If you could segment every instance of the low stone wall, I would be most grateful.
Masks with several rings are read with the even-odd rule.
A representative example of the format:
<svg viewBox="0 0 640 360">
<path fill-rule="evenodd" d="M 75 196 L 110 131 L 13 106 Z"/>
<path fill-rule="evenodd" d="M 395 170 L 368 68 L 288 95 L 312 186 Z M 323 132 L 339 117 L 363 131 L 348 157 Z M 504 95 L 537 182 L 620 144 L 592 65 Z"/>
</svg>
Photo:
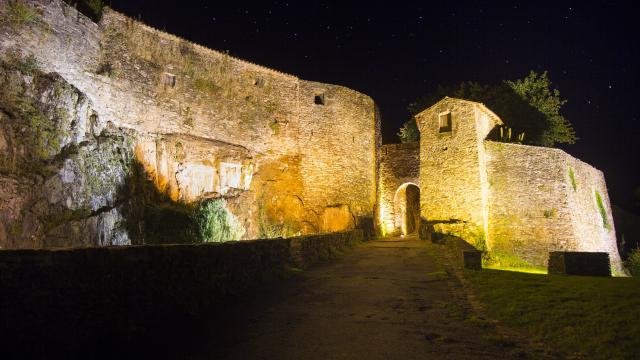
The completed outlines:
<svg viewBox="0 0 640 360">
<path fill-rule="evenodd" d="M 296 238 L 245 241 L 216 244 L 143 246 L 49 250 L 16 250 L 0 251 L 0 334 L 0 347 L 5 351 L 30 351 L 28 344 L 36 342 L 41 345 L 31 351 L 47 351 L 47 345 L 55 345 L 55 350 L 64 353 L 80 353 L 95 346 L 94 342 L 112 340 L 128 341 L 144 335 L 156 327 L 199 318 L 203 314 L 211 313 L 237 295 L 266 280 L 281 276 L 291 267 L 306 267 L 352 247 L 364 239 L 362 230 Z"/>
<path fill-rule="evenodd" d="M 588 276 L 611 276 L 611 268 L 609 254 L 605 252 L 549 252 L 548 271 L 549 274 L 583 275 Z"/>
</svg>

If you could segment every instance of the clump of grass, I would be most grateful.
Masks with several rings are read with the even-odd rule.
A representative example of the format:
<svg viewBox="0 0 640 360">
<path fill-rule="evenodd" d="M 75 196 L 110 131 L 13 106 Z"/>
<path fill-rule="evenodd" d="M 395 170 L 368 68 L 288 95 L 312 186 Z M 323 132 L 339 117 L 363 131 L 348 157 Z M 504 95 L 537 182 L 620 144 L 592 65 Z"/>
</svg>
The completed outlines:
<svg viewBox="0 0 640 360">
<path fill-rule="evenodd" d="M 25 74 L 31 75 L 39 69 L 39 65 L 37 61 L 37 60 L 33 54 L 31 54 L 24 59 L 16 62 L 16 66 L 18 70 Z"/>
<path fill-rule="evenodd" d="M 596 201 L 600 215 L 601 215 L 603 222 L 603 226 L 605 229 L 610 230 L 611 226 L 608 220 L 608 218 L 606 210 L 604 206 L 602 198 L 599 192 L 596 189 L 595 193 Z"/>
<path fill-rule="evenodd" d="M 38 14 L 35 11 L 35 10 L 19 1 L 9 1 L 7 7 L 6 20 L 10 23 L 14 25 L 21 25 L 30 23 L 34 23 L 37 19 Z"/>
<path fill-rule="evenodd" d="M 201 78 L 197 78 L 194 83 L 197 90 L 201 92 L 204 92 L 212 94 L 217 92 L 221 90 L 221 87 L 217 85 L 214 81 L 207 79 Z"/>
<path fill-rule="evenodd" d="M 543 274 L 547 274 L 547 269 L 543 267 L 534 265 L 525 260 L 513 255 L 489 252 L 486 257 L 483 258 L 483 267 L 490 269 L 514 271 Z"/>
<path fill-rule="evenodd" d="M 548 219 L 555 217 L 557 210 L 554 208 L 549 210 L 544 210 L 543 212 L 543 216 Z"/>
</svg>

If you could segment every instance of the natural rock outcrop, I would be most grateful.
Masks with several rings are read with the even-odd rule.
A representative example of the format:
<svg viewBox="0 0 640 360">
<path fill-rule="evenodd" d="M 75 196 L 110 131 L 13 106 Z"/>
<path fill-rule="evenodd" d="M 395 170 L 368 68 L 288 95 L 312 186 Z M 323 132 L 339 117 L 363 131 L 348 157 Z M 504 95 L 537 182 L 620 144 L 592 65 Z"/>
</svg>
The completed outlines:
<svg viewBox="0 0 640 360">
<path fill-rule="evenodd" d="M 38 70 L 34 59 L 14 59 L 9 62 L 0 62 L 0 173 L 0 248 L 31 248 L 73 245 L 121 245 L 130 243 L 121 207 L 128 205 L 127 181 L 131 174 L 132 158 L 132 145 L 135 135 L 110 123 L 105 123 L 96 115 L 92 103 L 77 89 L 56 74 L 46 74 Z"/>
</svg>

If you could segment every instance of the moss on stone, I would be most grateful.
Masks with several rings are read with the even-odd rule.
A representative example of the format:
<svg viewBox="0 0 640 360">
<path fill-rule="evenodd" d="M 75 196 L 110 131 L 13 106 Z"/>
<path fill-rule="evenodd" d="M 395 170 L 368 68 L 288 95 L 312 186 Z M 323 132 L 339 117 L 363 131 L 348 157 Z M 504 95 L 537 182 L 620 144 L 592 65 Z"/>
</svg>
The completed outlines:
<svg viewBox="0 0 640 360">
<path fill-rule="evenodd" d="M 4 17 L 4 20 L 13 25 L 22 25 L 32 23 L 37 20 L 38 15 L 34 9 L 24 4 L 19 1 L 8 1 L 7 5 L 7 10 Z"/>
<path fill-rule="evenodd" d="M 603 221 L 603 227 L 608 230 L 612 229 L 611 228 L 611 225 L 608 220 L 608 216 L 605 208 L 603 202 L 602 198 L 599 191 L 597 189 L 595 192 L 595 196 L 598 209 L 600 214 Z"/>
<path fill-rule="evenodd" d="M 269 123 L 269 125 L 270 129 L 272 130 L 274 135 L 278 135 L 280 131 L 280 124 L 276 121 L 275 120 Z"/>
<path fill-rule="evenodd" d="M 571 167 L 569 167 L 569 176 L 573 190 L 575 191 L 573 192 L 577 191 L 577 185 L 573 168 Z"/>
<path fill-rule="evenodd" d="M 64 209 L 60 211 L 52 213 L 45 219 L 44 228 L 44 232 L 46 233 L 55 228 L 63 224 L 73 221 L 78 220 L 85 219 L 91 216 L 91 210 L 84 208 L 72 210 L 70 209 Z"/>
<path fill-rule="evenodd" d="M 557 209 L 553 208 L 551 209 L 545 210 L 543 211 L 543 215 L 546 219 L 550 219 L 555 217 L 557 213 Z"/>
<path fill-rule="evenodd" d="M 221 198 L 208 200 L 199 203 L 195 208 L 191 216 L 197 226 L 198 234 L 199 238 L 204 242 L 221 242 L 233 240 L 240 240 L 245 231 L 236 218 L 226 207 L 226 201 Z"/>
</svg>

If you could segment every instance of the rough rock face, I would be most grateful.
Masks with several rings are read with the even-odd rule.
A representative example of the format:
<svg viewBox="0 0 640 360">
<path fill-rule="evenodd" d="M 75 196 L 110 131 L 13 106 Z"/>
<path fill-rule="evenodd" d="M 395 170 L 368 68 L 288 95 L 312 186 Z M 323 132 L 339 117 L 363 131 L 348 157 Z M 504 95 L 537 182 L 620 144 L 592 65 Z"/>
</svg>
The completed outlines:
<svg viewBox="0 0 640 360">
<path fill-rule="evenodd" d="M 81 93 L 58 75 L 41 73 L 31 58 L 20 59 L 0 63 L 0 170 L 0 248 L 32 248 L 74 245 L 121 245 L 130 243 L 121 209 L 128 202 L 127 185 L 132 159 L 132 134 L 102 121 L 94 112 L 92 103 Z"/>
<path fill-rule="evenodd" d="M 8 183 L 0 196 L 7 201 L 0 205 L 1 245 L 5 248 L 156 243 L 176 243 L 261 238 L 346 230 L 371 225 L 376 198 L 377 159 L 381 121 L 372 98 L 340 86 L 307 81 L 212 50 L 150 27 L 107 8 L 97 24 L 60 0 L 0 0 L 0 59 L 5 60 L 4 95 L 0 149 L 8 149 L 2 160 L 3 181 Z"/>
</svg>

